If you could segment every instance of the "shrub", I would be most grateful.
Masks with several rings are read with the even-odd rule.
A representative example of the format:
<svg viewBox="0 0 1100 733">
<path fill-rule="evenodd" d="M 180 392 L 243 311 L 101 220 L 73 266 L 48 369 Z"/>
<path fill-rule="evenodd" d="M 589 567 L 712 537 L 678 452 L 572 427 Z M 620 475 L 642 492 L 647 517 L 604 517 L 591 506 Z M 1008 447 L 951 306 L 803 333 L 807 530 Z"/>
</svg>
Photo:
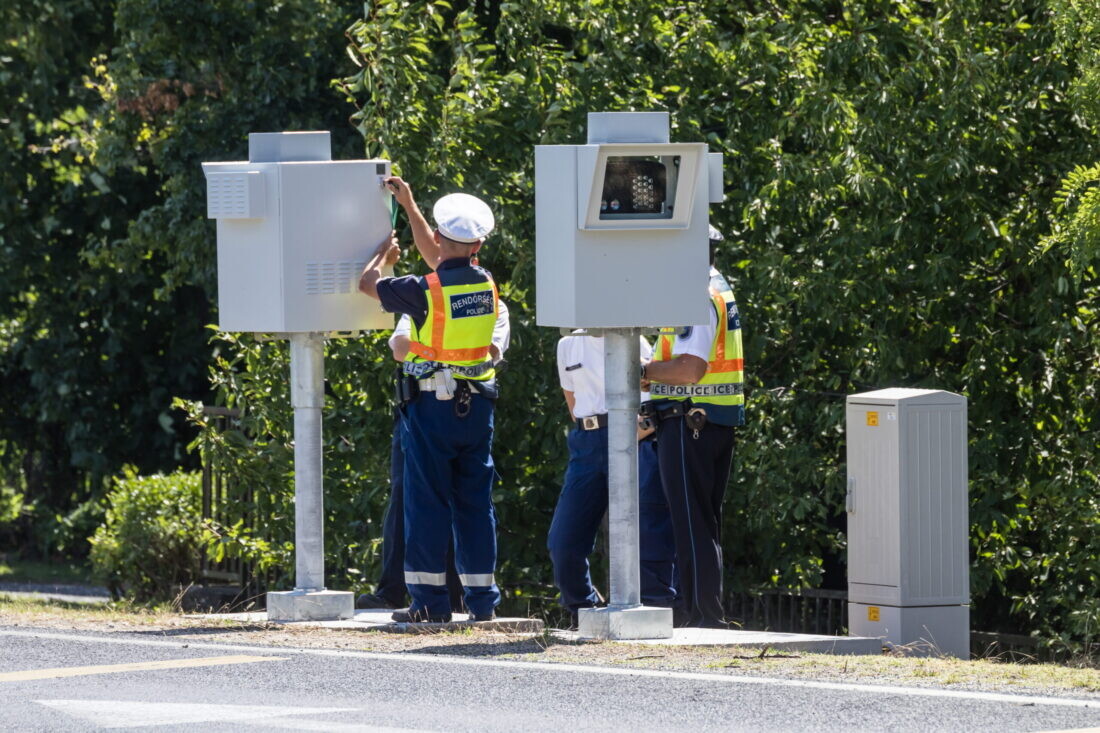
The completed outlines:
<svg viewBox="0 0 1100 733">
<path fill-rule="evenodd" d="M 0 485 L 0 550 L 7 549 L 14 546 L 14 539 L 18 534 L 18 524 L 33 510 L 33 505 L 28 504 L 24 495 L 13 488 Z"/>
<path fill-rule="evenodd" d="M 115 479 L 107 498 L 106 519 L 90 539 L 93 570 L 96 576 L 104 581 L 115 597 L 126 596 L 138 602 L 169 599 L 182 586 L 198 579 L 204 535 L 201 517 L 201 474 L 180 472 L 164 475 L 138 476 L 134 467 L 125 467 L 123 476 Z"/>
</svg>

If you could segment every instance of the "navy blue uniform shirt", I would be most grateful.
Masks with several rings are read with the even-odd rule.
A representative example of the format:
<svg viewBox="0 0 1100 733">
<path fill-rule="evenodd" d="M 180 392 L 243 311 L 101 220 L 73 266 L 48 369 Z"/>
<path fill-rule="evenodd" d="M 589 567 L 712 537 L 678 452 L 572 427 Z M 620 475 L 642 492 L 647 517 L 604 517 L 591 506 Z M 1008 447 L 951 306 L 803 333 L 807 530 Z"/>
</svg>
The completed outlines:
<svg viewBox="0 0 1100 733">
<path fill-rule="evenodd" d="M 377 283 L 377 291 L 382 307 L 386 312 L 408 314 L 418 329 L 423 327 L 428 311 L 427 281 L 423 276 L 409 275 L 409 276 L 382 278 Z M 468 282 L 481 282 L 477 275 L 479 270 L 488 276 L 487 272 L 478 267 L 471 266 L 470 257 L 455 257 L 443 261 L 437 266 L 437 271 L 465 268 L 469 268 L 474 277 Z M 459 276 L 458 281 L 462 282 L 466 278 Z"/>
</svg>

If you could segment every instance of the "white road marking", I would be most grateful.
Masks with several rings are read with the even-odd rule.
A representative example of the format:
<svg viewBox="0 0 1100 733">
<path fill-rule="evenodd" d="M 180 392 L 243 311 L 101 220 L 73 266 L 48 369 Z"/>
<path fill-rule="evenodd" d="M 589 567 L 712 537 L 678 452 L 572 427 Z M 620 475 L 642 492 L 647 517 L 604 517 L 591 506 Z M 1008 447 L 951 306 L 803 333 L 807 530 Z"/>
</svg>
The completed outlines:
<svg viewBox="0 0 1100 733">
<path fill-rule="evenodd" d="M 433 733 L 426 730 L 389 727 L 382 727 L 340 722 L 304 720 L 296 718 L 292 719 L 282 719 L 274 718 L 251 723 L 266 729 L 275 728 L 297 731 L 317 731 L 324 733 Z"/>
<path fill-rule="evenodd" d="M 815 681 L 656 670 L 626 669 L 568 664 L 511 661 L 436 655 L 274 647 L 204 643 L 189 640 L 185 643 L 191 649 L 226 650 L 275 655 L 299 654 L 303 655 L 384 661 L 394 663 L 408 662 L 460 666 L 482 666 L 532 671 L 699 681 L 720 684 L 770 685 L 795 688 L 892 695 L 970 700 L 1021 705 L 1041 705 L 1100 709 L 1100 699 L 1082 699 L 885 685 Z M 113 638 L 42 632 L 0 630 L 0 636 L 21 637 L 103 644 L 160 647 L 181 647 L 184 643 L 164 640 Z"/>
<path fill-rule="evenodd" d="M 162 703 L 107 700 L 36 700 L 37 703 L 104 728 L 125 728 L 193 724 L 209 722 L 227 723 L 232 722 L 247 723 L 300 715 L 320 715 L 355 711 L 355 708 L 301 708 L 282 706 L 221 705 L 201 703 Z"/>
</svg>

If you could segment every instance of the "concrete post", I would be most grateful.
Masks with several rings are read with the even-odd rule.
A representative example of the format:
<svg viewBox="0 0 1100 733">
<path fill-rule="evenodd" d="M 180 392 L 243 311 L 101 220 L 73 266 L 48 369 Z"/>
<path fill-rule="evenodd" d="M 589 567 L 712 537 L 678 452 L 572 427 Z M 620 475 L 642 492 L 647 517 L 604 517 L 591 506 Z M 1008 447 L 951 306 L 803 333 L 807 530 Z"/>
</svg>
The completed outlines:
<svg viewBox="0 0 1100 733">
<path fill-rule="evenodd" d="M 604 380 L 608 422 L 610 572 L 610 606 L 602 609 L 582 609 L 578 616 L 579 635 L 583 638 L 627 639 L 671 638 L 672 634 L 672 609 L 641 606 L 640 593 L 639 496 L 637 438 L 637 415 L 639 404 L 639 328 L 604 330 Z"/>
<path fill-rule="evenodd" d="M 322 470 L 322 409 L 324 404 L 323 375 L 324 340 L 320 333 L 295 333 L 290 335 L 291 400 L 294 412 L 295 518 L 295 591 L 267 593 L 268 620 L 324 620 L 350 618 L 354 616 L 354 596 L 349 592 L 327 591 L 324 587 L 324 524 Z"/>
</svg>

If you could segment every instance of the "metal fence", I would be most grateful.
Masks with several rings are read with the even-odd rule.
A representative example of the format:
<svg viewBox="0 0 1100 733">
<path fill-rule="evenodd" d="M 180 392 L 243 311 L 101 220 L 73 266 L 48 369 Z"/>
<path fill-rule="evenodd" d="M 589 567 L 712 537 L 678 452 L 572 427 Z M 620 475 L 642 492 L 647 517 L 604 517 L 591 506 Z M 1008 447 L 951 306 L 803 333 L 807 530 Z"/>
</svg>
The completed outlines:
<svg viewBox="0 0 1100 733">
<path fill-rule="evenodd" d="M 833 635 L 847 634 L 847 591 L 817 589 L 789 590 L 777 590 L 767 589 L 754 592 L 736 592 L 731 594 L 727 601 L 727 607 L 730 618 L 747 630 L 767 630 L 781 632 Z"/>
<path fill-rule="evenodd" d="M 214 469 L 209 456 L 202 455 L 202 520 L 211 520 L 223 526 L 231 526 L 244 519 L 246 526 L 250 526 L 253 499 L 250 488 L 236 486 L 222 474 Z M 206 582 L 229 583 L 245 588 L 252 582 L 252 568 L 239 558 L 225 558 L 220 561 L 215 561 L 204 554 L 201 566 L 201 579 Z M 216 429 L 221 433 L 233 426 L 240 415 L 239 410 L 213 406 L 203 406 L 203 414 L 212 418 Z"/>
<path fill-rule="evenodd" d="M 735 592 L 728 595 L 727 604 L 730 619 L 738 622 L 744 630 L 766 630 L 780 632 L 831 635 L 846 635 L 848 631 L 847 591 L 815 589 L 791 590 L 765 589 L 753 592 Z M 977 658 L 1024 662 L 1057 660 L 1066 655 L 1044 646 L 1038 638 L 1023 635 L 995 632 L 971 631 L 971 656 Z"/>
<path fill-rule="evenodd" d="M 764 589 L 756 591 L 738 591 L 727 595 L 726 606 L 729 618 L 739 624 L 741 629 L 828 635 L 846 635 L 848 624 L 848 592 L 841 590 L 815 589 L 788 590 Z M 228 527 L 242 520 L 246 528 L 253 528 L 256 517 L 251 487 L 239 487 L 213 468 L 213 462 L 204 454 L 202 461 L 202 517 Z M 1051 652 L 1042 649 L 1038 639 L 1024 635 L 971 631 L 971 652 L 974 657 L 1009 659 L 1015 661 L 1047 660 Z M 257 574 L 251 564 L 238 558 L 226 558 L 217 562 L 205 556 L 202 562 L 202 580 L 206 582 L 227 583 L 239 586 L 242 595 L 257 597 L 274 581 L 274 575 L 268 577 Z M 215 428 L 220 431 L 235 428 L 240 410 L 204 405 L 203 414 L 214 419 Z M 598 544 L 596 556 L 592 558 L 593 580 L 598 580 L 609 553 L 605 517 L 603 534 L 605 541 Z"/>
</svg>

